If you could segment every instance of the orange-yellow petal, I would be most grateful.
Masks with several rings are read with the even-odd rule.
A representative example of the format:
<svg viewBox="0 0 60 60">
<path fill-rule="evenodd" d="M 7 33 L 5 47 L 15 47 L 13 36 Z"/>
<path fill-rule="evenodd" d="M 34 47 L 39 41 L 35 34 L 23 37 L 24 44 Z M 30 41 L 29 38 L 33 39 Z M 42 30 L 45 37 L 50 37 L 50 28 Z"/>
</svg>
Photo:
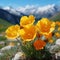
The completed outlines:
<svg viewBox="0 0 60 60">
<path fill-rule="evenodd" d="M 47 35 L 52 32 L 55 28 L 55 22 L 51 22 L 50 20 L 46 18 L 42 18 L 42 19 L 38 21 L 37 26 L 36 24 L 38 31 L 42 34 L 46 34 Z"/>
<path fill-rule="evenodd" d="M 34 46 L 36 50 L 40 50 L 44 48 L 46 44 L 43 40 L 36 40 L 33 45 L 34 45 Z"/>
<path fill-rule="evenodd" d="M 60 33 L 56 32 L 55 35 L 57 38 L 60 38 Z"/>
<path fill-rule="evenodd" d="M 6 33 L 6 37 L 9 39 L 14 39 L 18 37 L 19 36 L 19 32 L 18 31 L 20 30 L 20 26 L 18 25 L 13 25 L 9 27 L 8 28 L 5 33 Z"/>
<path fill-rule="evenodd" d="M 50 43 L 53 43 L 55 41 L 51 39 L 47 41 Z"/>
<path fill-rule="evenodd" d="M 27 27 L 31 26 L 34 22 L 35 21 L 35 17 L 32 15 L 28 16 L 30 17 L 24 16 L 22 16 L 20 20 L 20 25 L 23 27 Z"/>
<path fill-rule="evenodd" d="M 60 31 L 60 27 L 58 27 L 58 31 Z"/>
<path fill-rule="evenodd" d="M 44 36 L 49 39 L 50 38 L 52 38 L 52 33 L 50 33 L 47 35 Z"/>
<path fill-rule="evenodd" d="M 60 22 L 58 21 L 56 21 L 56 25 L 60 26 Z"/>
<path fill-rule="evenodd" d="M 32 25 L 32 26 L 28 28 L 24 28 L 20 30 L 20 35 L 24 42 L 25 41 L 29 41 L 33 40 L 36 36 L 36 30 L 35 26 Z M 21 34 L 21 32 L 22 32 L 22 33 Z"/>
</svg>

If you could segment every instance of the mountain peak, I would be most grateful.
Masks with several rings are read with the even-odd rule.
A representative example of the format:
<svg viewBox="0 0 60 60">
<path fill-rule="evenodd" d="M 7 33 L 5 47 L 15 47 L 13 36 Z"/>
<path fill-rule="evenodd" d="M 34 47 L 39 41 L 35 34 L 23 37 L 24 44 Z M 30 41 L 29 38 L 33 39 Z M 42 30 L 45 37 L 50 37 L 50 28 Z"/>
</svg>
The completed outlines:
<svg viewBox="0 0 60 60">
<path fill-rule="evenodd" d="M 7 7 L 3 7 L 3 9 L 8 11 L 12 9 L 14 9 L 10 6 L 5 6 Z"/>
<path fill-rule="evenodd" d="M 48 13 L 52 15 L 56 13 L 56 12 L 60 12 L 60 7 L 54 4 L 50 5 L 42 6 L 38 6 L 30 5 L 32 6 L 28 5 L 24 6 L 25 7 L 20 7 L 15 9 L 10 6 L 5 7 L 2 9 L 6 10 L 11 13 L 17 15 L 21 15 L 21 13 L 28 15 L 33 14 L 33 15 L 40 14 L 40 15 L 43 14 L 41 15 L 47 14 L 48 14 Z"/>
<path fill-rule="evenodd" d="M 17 12 L 15 8 L 14 10 L 14 8 L 10 6 L 5 6 L 7 7 L 3 7 L 2 9 L 8 11 L 8 12 L 16 15 L 20 15 L 21 14 Z"/>
</svg>

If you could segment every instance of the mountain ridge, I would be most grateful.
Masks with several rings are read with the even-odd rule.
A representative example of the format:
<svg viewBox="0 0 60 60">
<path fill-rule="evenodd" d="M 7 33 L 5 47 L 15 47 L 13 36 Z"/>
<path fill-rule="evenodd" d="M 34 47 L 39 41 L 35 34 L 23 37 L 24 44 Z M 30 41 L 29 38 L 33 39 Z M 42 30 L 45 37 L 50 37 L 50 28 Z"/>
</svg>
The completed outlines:
<svg viewBox="0 0 60 60">
<path fill-rule="evenodd" d="M 55 21 L 60 21 L 60 12 L 56 14 L 49 19 Z"/>
<path fill-rule="evenodd" d="M 27 16 L 32 14 L 33 15 L 36 17 L 36 21 L 42 18 L 43 17 L 50 18 L 57 13 L 60 12 L 60 10 L 59 6 L 57 6 L 53 4 L 54 5 L 49 5 L 41 7 L 30 6 L 20 7 L 20 9 L 15 9 L 11 7 L 7 7 L 3 8 L 4 7 L 0 8 L 0 18 L 1 18 L 8 21 L 13 24 L 19 24 L 20 20 L 21 17 L 25 15 L 27 15 Z"/>
</svg>

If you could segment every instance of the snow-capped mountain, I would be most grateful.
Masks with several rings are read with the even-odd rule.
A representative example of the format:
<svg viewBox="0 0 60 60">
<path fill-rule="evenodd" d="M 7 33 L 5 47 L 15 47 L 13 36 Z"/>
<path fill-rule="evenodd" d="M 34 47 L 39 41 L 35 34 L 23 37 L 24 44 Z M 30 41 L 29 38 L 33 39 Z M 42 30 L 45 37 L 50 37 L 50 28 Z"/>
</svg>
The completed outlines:
<svg viewBox="0 0 60 60">
<path fill-rule="evenodd" d="M 58 12 L 60 12 L 60 7 L 55 5 L 56 4 L 51 4 L 53 5 L 41 6 L 37 7 L 39 6 L 35 6 L 31 5 L 33 6 L 27 5 L 28 6 L 18 8 L 17 11 L 21 12 L 28 15 L 31 14 L 35 15 L 37 19 L 38 18 L 45 17 L 49 17 L 53 15 Z"/>
<path fill-rule="evenodd" d="M 49 18 L 59 12 L 60 12 L 60 6 L 58 6 L 54 4 L 50 5 L 44 6 L 37 6 L 31 5 L 33 6 L 28 5 L 23 7 L 20 7 L 15 9 L 11 7 L 6 6 L 8 7 L 4 7 L 0 8 L 0 18 L 2 18 L 10 22 L 15 24 L 18 23 L 19 23 L 20 17 L 24 15 L 28 15 L 33 14 L 36 18 L 36 20 L 41 18 L 44 17 L 48 17 Z"/>
<path fill-rule="evenodd" d="M 4 7 L 3 9 L 11 13 L 16 15 L 20 15 L 19 11 L 18 13 L 17 10 L 11 7 L 7 6 L 8 7 Z"/>
</svg>

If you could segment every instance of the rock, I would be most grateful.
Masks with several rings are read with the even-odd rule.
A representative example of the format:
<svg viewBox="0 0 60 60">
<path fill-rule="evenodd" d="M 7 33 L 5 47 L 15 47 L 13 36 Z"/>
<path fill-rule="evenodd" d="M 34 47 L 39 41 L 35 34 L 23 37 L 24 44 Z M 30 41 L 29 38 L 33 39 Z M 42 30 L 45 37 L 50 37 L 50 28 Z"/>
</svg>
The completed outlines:
<svg viewBox="0 0 60 60">
<path fill-rule="evenodd" d="M 59 59 L 60 60 L 60 52 L 59 52 L 55 54 L 56 59 Z"/>
<path fill-rule="evenodd" d="M 6 43 L 4 41 L 0 41 L 0 45 L 4 45 Z"/>
<path fill-rule="evenodd" d="M 1 50 L 1 52 L 6 50 L 10 50 L 13 46 L 8 46 L 10 45 L 6 46 L 2 48 L 1 48 L 0 52 Z"/>
<path fill-rule="evenodd" d="M 3 56 L 5 54 L 1 53 L 0 52 L 0 56 Z"/>
<path fill-rule="evenodd" d="M 0 36 L 3 36 L 3 34 L 0 34 Z"/>
</svg>

